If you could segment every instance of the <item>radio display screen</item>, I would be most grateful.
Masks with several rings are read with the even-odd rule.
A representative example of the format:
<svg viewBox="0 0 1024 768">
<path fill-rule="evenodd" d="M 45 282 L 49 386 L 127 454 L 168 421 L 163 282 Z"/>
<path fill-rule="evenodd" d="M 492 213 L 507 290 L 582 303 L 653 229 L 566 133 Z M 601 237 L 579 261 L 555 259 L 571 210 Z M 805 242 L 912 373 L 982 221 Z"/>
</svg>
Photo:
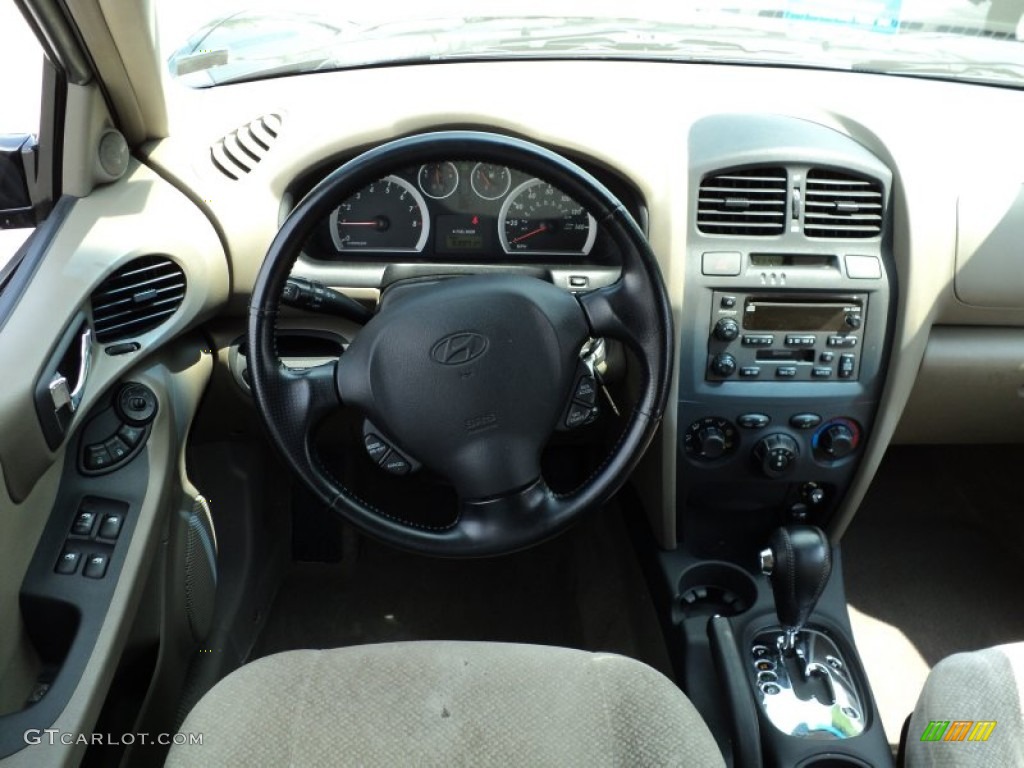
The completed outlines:
<svg viewBox="0 0 1024 768">
<path fill-rule="evenodd" d="M 744 330 L 763 331 L 831 331 L 838 332 L 850 329 L 845 320 L 849 313 L 860 315 L 861 308 L 859 304 L 851 303 L 789 302 L 759 300 L 755 298 L 747 298 L 743 318 L 743 326 Z"/>
</svg>

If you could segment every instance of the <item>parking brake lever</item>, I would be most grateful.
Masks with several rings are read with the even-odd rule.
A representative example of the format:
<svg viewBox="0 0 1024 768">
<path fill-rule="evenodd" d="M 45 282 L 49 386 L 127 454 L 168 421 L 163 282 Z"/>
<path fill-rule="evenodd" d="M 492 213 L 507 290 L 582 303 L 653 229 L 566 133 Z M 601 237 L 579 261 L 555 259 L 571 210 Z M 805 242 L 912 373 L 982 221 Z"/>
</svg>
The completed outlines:
<svg viewBox="0 0 1024 768">
<path fill-rule="evenodd" d="M 282 293 L 281 300 L 283 304 L 311 311 L 339 316 L 364 326 L 375 314 L 355 300 L 316 281 L 300 277 L 289 277 Z"/>
</svg>

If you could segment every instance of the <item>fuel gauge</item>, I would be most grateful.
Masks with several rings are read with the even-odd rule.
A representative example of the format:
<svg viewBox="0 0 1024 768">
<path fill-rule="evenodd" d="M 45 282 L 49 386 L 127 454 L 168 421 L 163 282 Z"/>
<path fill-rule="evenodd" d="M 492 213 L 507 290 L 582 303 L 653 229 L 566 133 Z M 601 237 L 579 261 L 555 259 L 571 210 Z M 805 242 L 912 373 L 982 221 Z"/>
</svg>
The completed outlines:
<svg viewBox="0 0 1024 768">
<path fill-rule="evenodd" d="M 481 198 L 487 200 L 497 200 L 507 193 L 511 184 L 511 174 L 508 168 L 504 166 L 480 162 L 475 165 L 471 173 L 471 186 L 474 192 Z"/>
</svg>

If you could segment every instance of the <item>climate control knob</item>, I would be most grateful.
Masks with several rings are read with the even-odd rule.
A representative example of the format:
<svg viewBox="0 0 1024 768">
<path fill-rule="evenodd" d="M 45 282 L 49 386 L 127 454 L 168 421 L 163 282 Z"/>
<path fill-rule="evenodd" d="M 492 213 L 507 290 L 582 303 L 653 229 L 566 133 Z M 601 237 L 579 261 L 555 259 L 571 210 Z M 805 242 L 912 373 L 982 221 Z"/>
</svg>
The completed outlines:
<svg viewBox="0 0 1024 768">
<path fill-rule="evenodd" d="M 857 437 L 847 424 L 838 423 L 826 427 L 819 436 L 818 443 L 820 450 L 833 459 L 841 459 L 849 455 L 855 450 L 857 443 Z"/>
<path fill-rule="evenodd" d="M 767 436 L 758 442 L 754 449 L 753 455 L 765 475 L 771 478 L 781 477 L 791 471 L 795 462 L 799 456 L 799 446 L 796 440 L 783 433 L 776 433 Z"/>
<path fill-rule="evenodd" d="M 710 416 L 698 420 L 692 423 L 683 435 L 683 443 L 686 453 L 693 458 L 706 461 L 713 461 L 727 456 L 736 450 L 738 436 L 736 427 L 728 420 L 722 417 Z"/>
<path fill-rule="evenodd" d="M 730 377 L 736 370 L 737 364 L 733 355 L 726 353 L 720 353 L 715 355 L 711 362 L 710 368 L 712 373 L 720 377 Z"/>
<path fill-rule="evenodd" d="M 734 340 L 738 337 L 740 330 L 738 323 L 733 318 L 723 318 L 718 321 L 714 328 L 713 333 L 714 337 L 719 340 L 728 342 Z"/>
</svg>

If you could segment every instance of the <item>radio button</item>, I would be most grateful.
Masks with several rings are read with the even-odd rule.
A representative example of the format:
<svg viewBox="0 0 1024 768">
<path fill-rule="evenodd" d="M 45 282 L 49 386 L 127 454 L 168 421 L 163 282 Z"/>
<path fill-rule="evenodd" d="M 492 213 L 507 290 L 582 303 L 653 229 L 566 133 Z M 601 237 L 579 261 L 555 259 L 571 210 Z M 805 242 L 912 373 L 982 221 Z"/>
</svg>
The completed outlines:
<svg viewBox="0 0 1024 768">
<path fill-rule="evenodd" d="M 823 363 L 832 363 L 835 358 L 835 354 L 832 352 L 822 352 L 819 356 L 819 361 Z"/>
<path fill-rule="evenodd" d="M 826 379 L 831 378 L 833 371 L 831 367 L 814 367 L 812 370 L 812 377 L 818 379 Z"/>
<path fill-rule="evenodd" d="M 844 354 L 840 356 L 839 369 L 838 374 L 839 378 L 851 378 L 854 374 L 856 359 L 854 354 Z"/>
<path fill-rule="evenodd" d="M 833 347 L 845 347 L 847 348 L 856 346 L 857 341 L 857 337 L 853 336 L 847 336 L 833 335 L 828 337 L 828 346 Z"/>
<path fill-rule="evenodd" d="M 726 342 L 735 340 L 738 337 L 740 329 L 738 323 L 733 318 L 722 318 L 717 323 L 713 331 L 713 335 L 718 339 Z"/>
<path fill-rule="evenodd" d="M 745 335 L 742 340 L 743 346 L 768 347 L 773 345 L 775 339 L 773 335 Z"/>
<path fill-rule="evenodd" d="M 741 368 L 739 374 L 741 378 L 759 378 L 762 369 L 758 366 L 746 366 Z"/>
<path fill-rule="evenodd" d="M 812 347 L 816 345 L 817 340 L 816 336 L 810 335 L 787 335 L 785 339 L 785 344 L 789 346 Z"/>
<path fill-rule="evenodd" d="M 741 414 L 737 419 L 737 424 L 746 429 L 760 429 L 765 427 L 769 424 L 771 420 L 769 416 L 765 414 L 755 413 Z"/>
<path fill-rule="evenodd" d="M 796 366 L 778 366 L 775 373 L 777 378 L 796 378 L 797 369 Z"/>
<path fill-rule="evenodd" d="M 720 307 L 723 309 L 733 309 L 736 307 L 737 301 L 736 297 L 732 296 L 722 296 L 720 302 Z"/>
<path fill-rule="evenodd" d="M 712 360 L 710 367 L 713 374 L 722 377 L 730 377 L 736 370 L 737 365 L 735 358 L 731 355 L 727 353 L 718 353 Z"/>
<path fill-rule="evenodd" d="M 794 414 L 790 419 L 790 424 L 793 428 L 802 430 L 811 429 L 817 426 L 821 423 L 822 419 L 819 415 L 811 413 Z"/>
</svg>

